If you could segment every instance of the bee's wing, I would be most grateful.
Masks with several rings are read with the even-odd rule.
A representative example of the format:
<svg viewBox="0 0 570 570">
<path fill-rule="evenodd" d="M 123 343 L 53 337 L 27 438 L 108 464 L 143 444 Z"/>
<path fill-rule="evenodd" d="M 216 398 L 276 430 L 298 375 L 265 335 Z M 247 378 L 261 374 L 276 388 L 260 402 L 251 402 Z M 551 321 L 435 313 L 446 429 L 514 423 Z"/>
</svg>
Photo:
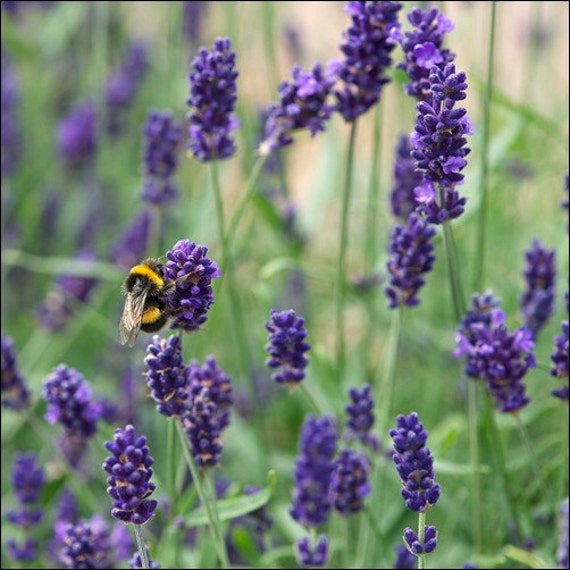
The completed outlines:
<svg viewBox="0 0 570 570">
<path fill-rule="evenodd" d="M 129 293 L 126 295 L 124 308 L 119 323 L 119 339 L 122 345 L 127 344 L 132 347 L 135 343 L 140 330 L 143 313 L 148 291 L 146 290 L 136 296 Z"/>
</svg>

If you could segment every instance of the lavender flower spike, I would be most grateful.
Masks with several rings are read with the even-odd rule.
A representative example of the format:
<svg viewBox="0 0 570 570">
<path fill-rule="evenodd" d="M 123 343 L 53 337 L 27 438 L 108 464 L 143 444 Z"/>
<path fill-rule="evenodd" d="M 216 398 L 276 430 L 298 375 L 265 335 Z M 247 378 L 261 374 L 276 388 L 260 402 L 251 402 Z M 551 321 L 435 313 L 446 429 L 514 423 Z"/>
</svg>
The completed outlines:
<svg viewBox="0 0 570 570">
<path fill-rule="evenodd" d="M 390 80 L 384 76 L 392 63 L 391 54 L 396 45 L 395 33 L 399 28 L 397 15 L 402 6 L 399 2 L 383 1 L 349 1 L 344 8 L 352 20 L 351 26 L 344 32 L 340 48 L 345 57 L 339 64 L 337 72 L 342 86 L 335 90 L 338 111 L 347 122 L 354 121 L 357 117 L 370 109 L 379 99 L 382 88 Z"/>
<path fill-rule="evenodd" d="M 559 388 L 552 390 L 551 394 L 563 401 L 569 402 L 569 387 L 568 383 L 569 373 L 569 321 L 566 320 L 561 323 L 561 334 L 554 338 L 554 350 L 551 354 L 550 358 L 552 362 L 550 370 L 550 374 L 555 377 L 561 379 L 566 379 L 566 384 Z"/>
<path fill-rule="evenodd" d="M 350 388 L 348 394 L 350 402 L 345 408 L 346 416 L 346 435 L 347 439 L 357 438 L 362 444 L 367 446 L 374 451 L 378 451 L 379 445 L 377 437 L 370 432 L 375 420 L 373 409 L 374 403 L 370 394 L 371 385 L 367 384 L 360 390 L 354 388 Z"/>
<path fill-rule="evenodd" d="M 112 516 L 122 521 L 140 525 L 149 520 L 158 503 L 155 499 L 146 499 L 155 489 L 155 484 L 149 481 L 153 473 L 152 465 L 155 461 L 150 455 L 145 436 L 136 437 L 133 425 L 127 425 L 124 430 L 120 428 L 115 429 L 113 442 L 107 441 L 104 446 L 112 455 L 106 458 L 103 464 L 103 469 L 110 475 L 107 479 L 107 492 L 113 500 Z"/>
<path fill-rule="evenodd" d="M 554 309 L 556 267 L 555 262 L 555 249 L 550 250 L 543 248 L 539 239 L 534 238 L 530 249 L 525 252 L 526 265 L 523 272 L 525 283 L 525 289 L 520 298 L 520 307 L 525 320 L 524 327 L 532 333 L 534 339 L 540 329 L 545 325 L 552 314 Z"/>
<path fill-rule="evenodd" d="M 335 511 L 342 516 L 345 517 L 356 513 L 363 509 L 363 500 L 370 492 L 370 486 L 368 482 L 368 474 L 369 466 L 366 457 L 362 454 L 350 449 L 343 449 L 333 463 L 333 472 L 330 485 L 329 494 L 329 499 Z"/>
<path fill-rule="evenodd" d="M 414 190 L 422 181 L 422 175 L 415 170 L 415 162 L 411 156 L 411 147 L 409 135 L 401 134 L 396 147 L 396 158 L 394 162 L 393 173 L 393 184 L 390 196 L 391 210 L 393 215 L 401 220 L 405 220 L 417 207 Z"/>
<path fill-rule="evenodd" d="M 387 268 L 390 275 L 390 283 L 383 289 L 388 298 L 388 304 L 391 309 L 402 305 L 414 306 L 420 303 L 417 294 L 419 290 L 425 283 L 422 275 L 431 270 L 435 259 L 433 252 L 434 247 L 431 240 L 435 234 L 435 229 L 427 224 L 426 220 L 414 212 L 408 216 L 404 226 L 396 225 L 391 233 L 390 248 L 391 256 L 387 263 Z"/>
<path fill-rule="evenodd" d="M 333 469 L 332 461 L 335 450 L 337 435 L 333 417 L 325 416 L 318 418 L 308 415 L 302 427 L 299 442 L 299 451 L 295 464 L 294 477 L 295 485 L 293 490 L 291 514 L 292 518 L 305 527 L 315 527 L 324 522 L 329 514 L 331 506 L 328 495 Z"/>
<path fill-rule="evenodd" d="M 301 566 L 320 567 L 326 564 L 328 557 L 328 539 L 326 535 L 322 534 L 318 538 L 314 549 L 311 549 L 309 537 L 304 537 L 298 540 L 295 545 L 296 557 L 297 561 Z"/>
<path fill-rule="evenodd" d="M 229 133 L 240 125 L 233 114 L 236 100 L 236 79 L 238 74 L 234 69 L 236 55 L 230 48 L 230 40 L 226 38 L 217 38 L 214 42 L 211 52 L 202 46 L 192 64 L 193 71 L 189 77 L 190 89 L 190 96 L 187 103 L 191 109 L 188 117 L 190 124 L 190 150 L 199 161 L 206 162 L 212 160 L 228 158 L 235 153 L 235 144 Z"/>
<path fill-rule="evenodd" d="M 284 383 L 290 388 L 295 386 L 305 377 L 304 370 L 308 363 L 305 353 L 310 349 L 310 345 L 304 341 L 308 331 L 304 326 L 304 319 L 296 315 L 295 311 L 291 309 L 282 311 L 270 310 L 271 321 L 266 322 L 265 327 L 269 332 L 268 341 L 264 347 L 269 355 L 266 361 L 267 367 L 278 369 L 271 377 L 278 383 Z"/>
<path fill-rule="evenodd" d="M 1 406 L 15 410 L 21 410 L 27 407 L 30 402 L 30 393 L 17 367 L 16 357 L 13 346 L 13 341 L 9 336 L 1 335 Z"/>
<path fill-rule="evenodd" d="M 168 303 L 175 316 L 171 329 L 179 328 L 189 332 L 197 330 L 207 319 L 207 312 L 214 301 L 211 280 L 220 276 L 220 271 L 216 263 L 206 256 L 208 250 L 206 246 L 198 245 L 187 239 L 178 241 L 166 254 L 167 261 L 163 267 L 164 276 L 166 281 L 176 281 L 175 291 L 168 296 Z"/>
<path fill-rule="evenodd" d="M 394 447 L 395 452 L 393 459 L 402 483 L 401 494 L 408 509 L 421 513 L 437 503 L 440 495 L 440 486 L 434 481 L 433 458 L 429 449 L 426 445 L 428 435 L 418 417 L 417 412 L 412 412 L 408 416 L 398 415 L 396 428 L 389 431 Z"/>
<path fill-rule="evenodd" d="M 285 147 L 293 142 L 292 132 L 301 129 L 308 129 L 312 137 L 325 129 L 324 122 L 330 118 L 333 107 L 326 102 L 336 79 L 335 70 L 330 66 L 325 70 L 320 63 L 315 63 L 310 71 L 302 71 L 298 65 L 294 66 L 291 73 L 293 80 L 282 82 L 278 88 L 279 101 L 269 106 L 266 114 L 267 118 L 264 130 L 264 135 L 259 150 L 261 155 L 268 155 L 272 150 Z"/>
</svg>

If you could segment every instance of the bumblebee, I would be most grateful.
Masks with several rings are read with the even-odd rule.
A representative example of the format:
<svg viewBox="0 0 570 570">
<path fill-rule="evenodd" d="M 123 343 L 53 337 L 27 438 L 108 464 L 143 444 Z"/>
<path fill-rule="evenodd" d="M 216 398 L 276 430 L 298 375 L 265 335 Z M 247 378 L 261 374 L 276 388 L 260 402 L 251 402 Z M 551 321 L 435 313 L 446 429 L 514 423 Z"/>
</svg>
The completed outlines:
<svg viewBox="0 0 570 570">
<path fill-rule="evenodd" d="M 123 310 L 119 323 L 119 339 L 122 344 L 128 343 L 130 347 L 134 346 L 140 330 L 147 332 L 156 332 L 164 327 L 172 315 L 165 298 L 175 287 L 176 281 L 167 283 L 162 276 L 162 263 L 154 259 L 149 258 L 142 261 L 130 269 L 129 273 L 123 285 L 123 291 L 126 296 Z"/>
</svg>

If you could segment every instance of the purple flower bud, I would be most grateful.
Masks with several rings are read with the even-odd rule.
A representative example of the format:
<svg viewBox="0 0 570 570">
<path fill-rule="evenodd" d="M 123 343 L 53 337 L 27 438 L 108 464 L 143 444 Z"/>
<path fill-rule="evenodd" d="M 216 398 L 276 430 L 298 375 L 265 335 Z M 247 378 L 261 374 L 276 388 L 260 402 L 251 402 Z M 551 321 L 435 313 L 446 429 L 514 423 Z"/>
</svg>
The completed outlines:
<svg viewBox="0 0 570 570">
<path fill-rule="evenodd" d="M 182 359 L 180 340 L 179 336 L 173 335 L 166 340 L 157 335 L 153 335 L 151 344 L 146 349 L 147 355 L 145 359 L 147 383 L 151 396 L 157 403 L 157 410 L 162 414 L 168 417 L 180 417 L 187 411 L 189 393 L 187 389 L 188 384 Z"/>
<path fill-rule="evenodd" d="M 168 296 L 168 303 L 175 316 L 174 322 L 170 327 L 174 329 L 180 328 L 188 332 L 196 331 L 207 319 L 207 312 L 214 301 L 211 280 L 220 276 L 220 271 L 216 263 L 205 256 L 208 250 L 206 246 L 198 245 L 186 238 L 177 242 L 172 249 L 166 253 L 167 261 L 163 268 L 164 277 L 168 281 L 176 281 L 175 290 Z"/>
<path fill-rule="evenodd" d="M 403 537 L 411 553 L 417 556 L 424 554 L 428 554 L 435 550 L 437 543 L 436 539 L 437 535 L 437 531 L 435 526 L 426 525 L 424 528 L 424 543 L 422 544 L 414 531 L 408 527 L 404 530 Z"/>
<path fill-rule="evenodd" d="M 323 566 L 327 563 L 328 555 L 328 539 L 326 535 L 322 534 L 318 538 L 314 550 L 311 549 L 310 542 L 308 537 L 304 537 L 298 540 L 295 545 L 296 559 L 299 564 L 303 566 L 319 567 Z"/>
<path fill-rule="evenodd" d="M 234 140 L 228 135 L 240 125 L 233 113 L 236 100 L 236 80 L 238 73 L 234 71 L 236 55 L 230 48 L 230 40 L 226 38 L 217 38 L 214 42 L 211 52 L 202 46 L 192 63 L 193 71 L 189 77 L 190 89 L 190 96 L 187 103 L 191 109 L 188 119 L 190 123 L 190 141 L 189 146 L 195 157 L 202 162 L 231 157 L 235 151 Z"/>
<path fill-rule="evenodd" d="M 357 388 L 350 388 L 348 394 L 351 403 L 345 407 L 346 415 L 346 436 L 349 440 L 355 436 L 362 444 L 370 447 L 373 451 L 377 451 L 379 446 L 377 438 L 371 432 L 375 419 L 373 410 L 374 403 L 370 393 L 371 386 L 366 383 L 360 392 Z"/>
<path fill-rule="evenodd" d="M 35 559 L 37 551 L 37 541 L 27 536 L 23 541 L 19 542 L 13 539 L 8 539 L 6 543 L 7 553 L 10 559 L 17 562 L 31 562 Z"/>
<path fill-rule="evenodd" d="M 37 501 L 45 480 L 45 476 L 43 468 L 37 464 L 35 453 L 19 453 L 17 452 L 14 457 L 12 469 L 12 484 L 17 500 L 22 504 L 33 503 Z"/>
<path fill-rule="evenodd" d="M 391 232 L 390 249 L 391 256 L 387 263 L 387 268 L 390 275 L 390 283 L 383 289 L 388 298 L 388 307 L 395 308 L 402 305 L 414 306 L 420 303 L 417 294 L 419 290 L 425 283 L 422 275 L 431 270 L 435 259 L 433 252 L 434 247 L 431 241 L 435 233 L 435 229 L 427 224 L 426 220 L 413 211 L 408 217 L 404 226 L 396 225 Z"/>
<path fill-rule="evenodd" d="M 350 449 L 343 449 L 337 458 L 333 461 L 333 470 L 329 492 L 329 500 L 337 513 L 344 517 L 351 515 L 363 509 L 363 500 L 370 492 L 370 487 L 368 481 L 368 476 L 369 466 L 366 457 L 362 454 Z"/>
<path fill-rule="evenodd" d="M 392 212 L 395 217 L 405 220 L 417 207 L 414 189 L 420 185 L 422 181 L 422 176 L 415 168 L 415 163 L 411 156 L 411 147 L 409 135 L 401 135 L 398 141 L 393 171 L 393 185 L 390 198 Z"/>
<path fill-rule="evenodd" d="M 29 406 L 30 400 L 30 393 L 17 367 L 16 357 L 13 346 L 13 341 L 9 336 L 1 335 L 1 406 L 15 410 L 21 410 Z"/>
<path fill-rule="evenodd" d="M 434 479 L 433 458 L 429 449 L 426 445 L 428 435 L 418 417 L 417 413 L 413 412 L 407 416 L 398 415 L 396 429 L 392 429 L 388 432 L 392 438 L 395 452 L 393 459 L 402 483 L 401 494 L 408 509 L 417 512 L 423 512 L 435 504 L 440 497 L 440 488 Z"/>
<path fill-rule="evenodd" d="M 290 309 L 279 312 L 275 309 L 270 309 L 271 320 L 265 323 L 265 327 L 269 332 L 268 341 L 264 347 L 269 356 L 266 361 L 267 367 L 278 369 L 271 377 L 278 383 L 284 383 L 290 388 L 298 384 L 305 376 L 304 370 L 308 363 L 305 353 L 310 349 L 310 345 L 304 341 L 308 332 L 304 326 L 304 319 L 297 316 L 294 310 Z"/>
<path fill-rule="evenodd" d="M 112 516 L 122 521 L 140 525 L 149 520 L 158 504 L 156 500 L 146 498 L 155 491 L 155 484 L 149 481 L 153 473 L 152 465 L 155 461 L 150 455 L 145 436 L 136 437 L 133 425 L 127 425 L 125 429 L 117 428 L 114 433 L 114 442 L 105 441 L 105 448 L 113 454 L 106 458 L 103 464 L 103 469 L 110 475 L 107 479 L 107 492 L 113 500 Z"/>
<path fill-rule="evenodd" d="M 568 384 L 569 372 L 569 322 L 564 320 L 561 324 L 561 334 L 554 337 L 554 350 L 549 357 L 552 362 L 550 369 L 550 374 L 557 378 L 566 379 L 566 384 L 560 388 L 555 389 L 551 391 L 552 395 L 564 401 L 568 402 L 569 396 L 569 388 Z"/>
</svg>

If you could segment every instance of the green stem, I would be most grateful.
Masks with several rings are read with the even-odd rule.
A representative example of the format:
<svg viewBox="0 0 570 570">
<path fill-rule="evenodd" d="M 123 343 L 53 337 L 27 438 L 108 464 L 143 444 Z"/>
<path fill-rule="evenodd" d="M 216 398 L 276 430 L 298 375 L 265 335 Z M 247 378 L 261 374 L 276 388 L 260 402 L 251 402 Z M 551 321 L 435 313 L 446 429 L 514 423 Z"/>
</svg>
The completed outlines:
<svg viewBox="0 0 570 570">
<path fill-rule="evenodd" d="M 377 257 L 378 245 L 379 241 L 377 236 L 378 220 L 379 192 L 380 188 L 379 177 L 379 167 L 381 155 L 381 117 L 383 105 L 376 105 L 372 144 L 372 162 L 368 186 L 367 209 L 367 213 L 365 233 L 366 271 L 370 276 L 373 272 Z"/>
<path fill-rule="evenodd" d="M 342 195 L 341 211 L 339 252 L 337 260 L 336 285 L 336 339 L 337 371 L 339 382 L 342 382 L 344 370 L 345 352 L 344 308 L 345 300 L 345 282 L 344 269 L 346 253 L 348 248 L 348 218 L 350 202 L 352 173 L 354 160 L 354 153 L 357 125 L 357 118 L 351 124 L 346 164 L 344 185 Z"/>
<path fill-rule="evenodd" d="M 478 385 L 475 379 L 465 378 L 468 390 L 468 421 L 470 458 L 472 470 L 473 484 L 472 502 L 473 514 L 473 526 L 475 550 L 479 554 L 482 550 L 483 541 L 482 536 L 482 515 L 481 506 L 482 502 L 481 479 L 479 467 L 480 460 L 479 455 L 478 405 Z"/>
<path fill-rule="evenodd" d="M 167 465 L 168 496 L 172 502 L 177 495 L 176 490 L 176 460 L 174 452 L 175 430 L 175 419 L 172 419 L 167 422 L 167 439 L 166 443 Z"/>
<path fill-rule="evenodd" d="M 481 140 L 481 153 L 479 187 L 480 201 L 480 206 L 478 211 L 475 262 L 475 272 L 472 291 L 481 291 L 485 280 L 486 227 L 488 204 L 488 180 L 490 120 L 491 100 L 493 89 L 493 69 L 495 42 L 496 18 L 496 4 L 494 0 L 491 4 L 491 16 L 487 60 L 487 80 L 482 99 L 481 124 L 482 131 Z"/>
<path fill-rule="evenodd" d="M 150 566 L 145 545 L 144 539 L 142 535 L 142 525 L 133 524 L 134 532 L 141 561 L 141 565 L 143 569 L 149 569 Z"/>
<path fill-rule="evenodd" d="M 176 424 L 184 455 L 187 464 L 190 470 L 197 493 L 206 510 L 215 546 L 217 550 L 219 558 L 223 568 L 229 568 L 229 561 L 219 519 L 216 512 L 213 511 L 213 504 L 215 501 L 215 496 L 210 497 L 208 491 L 203 483 L 203 477 L 201 472 L 199 471 L 189 450 L 188 441 L 182 425 L 179 420 Z"/>
<path fill-rule="evenodd" d="M 425 510 L 418 513 L 418 540 L 421 545 L 424 546 L 425 540 L 425 534 L 426 514 Z M 426 569 L 425 554 L 421 554 L 423 555 L 418 556 L 418 569 Z"/>
<path fill-rule="evenodd" d="M 452 230 L 450 222 L 442 223 L 443 229 L 443 237 L 445 253 L 448 269 L 454 313 L 454 321 L 457 325 L 465 313 L 466 309 L 457 258 Z"/>
<path fill-rule="evenodd" d="M 302 392 L 309 402 L 311 406 L 315 412 L 316 413 L 320 415 L 322 412 L 320 408 L 315 399 L 309 391 L 306 386 L 302 381 L 299 387 Z"/>
</svg>

